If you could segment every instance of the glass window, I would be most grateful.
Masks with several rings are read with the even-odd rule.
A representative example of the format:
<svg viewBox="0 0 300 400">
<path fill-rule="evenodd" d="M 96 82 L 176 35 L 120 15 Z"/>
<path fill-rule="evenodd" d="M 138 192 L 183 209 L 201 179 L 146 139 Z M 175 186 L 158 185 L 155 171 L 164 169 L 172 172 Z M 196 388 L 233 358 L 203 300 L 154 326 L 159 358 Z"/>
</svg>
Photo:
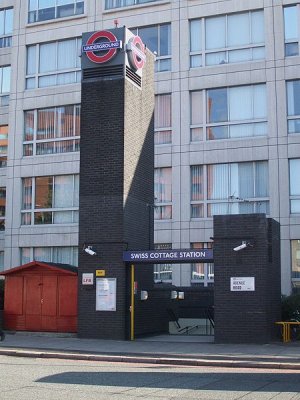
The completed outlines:
<svg viewBox="0 0 300 400">
<path fill-rule="evenodd" d="M 27 61 L 26 84 L 27 89 L 67 84 L 78 82 L 81 80 L 81 75 L 79 51 L 81 40 L 80 38 L 76 38 L 53 42 L 33 45 L 27 47 Z"/>
<path fill-rule="evenodd" d="M 8 136 L 8 125 L 2 125 L 4 126 L 0 126 L 0 168 L 5 167 L 6 167 L 7 163 L 7 156 Z"/>
<path fill-rule="evenodd" d="M 191 217 L 194 218 L 200 218 L 204 216 L 204 211 L 203 202 L 199 203 L 199 201 L 203 201 L 204 199 L 204 183 L 203 170 L 203 166 L 199 165 L 195 166 L 191 166 Z"/>
<path fill-rule="evenodd" d="M 79 151 L 80 137 L 80 105 L 68 105 L 64 106 L 42 109 L 25 111 L 24 116 L 24 129 L 23 156 L 42 155 Z"/>
<path fill-rule="evenodd" d="M 283 12 L 284 10 L 284 24 L 285 46 L 285 55 L 286 57 L 299 55 L 299 27 L 298 29 L 299 23 L 298 21 L 299 17 L 299 5 L 294 5 L 292 6 L 284 7 Z"/>
<path fill-rule="evenodd" d="M 300 174 L 300 159 L 292 159 L 290 160 L 289 161 L 289 167 L 290 189 L 290 210 L 291 214 L 297 213 L 298 215 L 300 212 L 300 182 L 299 178 Z"/>
<path fill-rule="evenodd" d="M 3 66 L 1 67 L 0 68 L 0 106 L 8 106 L 9 100 L 10 87 L 10 83 L 11 67 L 9 66 Z"/>
<path fill-rule="evenodd" d="M 43 247 L 25 248 L 21 248 L 21 263 L 24 264 L 34 260 L 46 262 L 51 262 L 56 263 L 67 264 L 75 266 L 78 266 L 78 247 L 66 247 L 60 246 L 62 247 Z"/>
<path fill-rule="evenodd" d="M 151 51 L 156 53 L 156 72 L 171 71 L 171 24 L 164 24 L 162 25 L 158 25 L 146 27 L 142 27 L 131 29 L 134 33 L 140 36 L 145 44 Z"/>
<path fill-rule="evenodd" d="M 66 17 L 83 14 L 84 12 L 84 1 L 80 0 L 29 0 L 28 22 L 31 23 Z"/>
<path fill-rule="evenodd" d="M 158 145 L 159 144 L 168 144 L 172 142 L 172 134 L 171 111 L 171 94 L 165 94 L 163 95 L 157 95 L 155 98 L 155 115 L 154 120 L 155 124 L 154 143 Z"/>
<path fill-rule="evenodd" d="M 9 8 L 5 9 L 0 9 L 0 48 L 9 47 L 11 47 L 12 43 L 13 22 L 13 8 Z"/>
<path fill-rule="evenodd" d="M 300 240 L 293 240 L 291 241 L 292 261 L 292 279 L 299 279 L 300 277 Z"/>
<path fill-rule="evenodd" d="M 158 220 L 165 219 L 172 219 L 172 168 L 168 167 L 164 168 L 156 168 L 154 171 L 154 191 L 155 201 L 154 214 L 154 218 Z"/>
<path fill-rule="evenodd" d="M 231 163 L 229 164 L 216 164 L 204 166 L 191 166 L 191 218 L 195 218 L 210 217 L 214 215 L 227 214 L 269 213 L 268 169 L 268 165 L 266 161 L 259 161 L 257 162 Z M 205 188 L 203 184 L 204 180 L 207 183 Z"/>
<path fill-rule="evenodd" d="M 288 125 L 288 133 L 300 133 L 300 80 L 294 80 L 296 81 L 291 81 L 287 82 L 287 91 Z"/>
<path fill-rule="evenodd" d="M 172 281 L 172 264 L 155 264 L 154 267 L 154 282 L 159 283 L 163 282 L 167 283 L 171 283 Z M 172 244 L 170 243 L 160 243 L 154 244 L 154 250 L 160 250 L 164 249 L 169 250 L 167 249 L 172 249 Z"/>
<path fill-rule="evenodd" d="M 191 92 L 190 98 L 191 106 L 191 141 L 209 140 L 230 139 L 267 135 L 267 121 L 266 84 L 258 84 L 256 85 L 211 89 L 204 91 L 199 91 Z M 203 105 L 203 96 L 206 96 L 206 101 Z M 203 126 L 207 128 L 203 136 Z"/>
<path fill-rule="evenodd" d="M 213 285 L 214 279 L 214 264 L 212 263 L 193 263 L 191 266 L 191 282 L 194 283 L 200 284 L 204 286 L 209 286 Z M 191 243 L 191 248 L 194 249 L 210 249 L 213 247 L 211 242 L 206 243 L 202 242 L 194 242 L 196 243 Z"/>
<path fill-rule="evenodd" d="M 5 229 L 5 222 L 6 204 L 6 188 L 4 187 L 0 187 L 0 231 L 4 231 Z"/>
<path fill-rule="evenodd" d="M 111 9 L 115 8 L 131 6 L 134 5 L 138 5 L 146 3 L 154 2 L 160 0 L 105 0 L 105 9 Z"/>
<path fill-rule="evenodd" d="M 23 184 L 22 191 L 23 195 L 22 206 L 22 225 L 49 224 L 61 224 L 78 223 L 79 193 L 79 175 L 62 175 L 60 176 L 50 176 L 30 178 L 24 178 L 22 184 Z"/>
<path fill-rule="evenodd" d="M 265 55 L 264 22 L 264 14 L 262 10 L 239 13 L 199 19 L 190 21 L 190 68 L 228 63 L 234 63 L 264 59 Z"/>
</svg>

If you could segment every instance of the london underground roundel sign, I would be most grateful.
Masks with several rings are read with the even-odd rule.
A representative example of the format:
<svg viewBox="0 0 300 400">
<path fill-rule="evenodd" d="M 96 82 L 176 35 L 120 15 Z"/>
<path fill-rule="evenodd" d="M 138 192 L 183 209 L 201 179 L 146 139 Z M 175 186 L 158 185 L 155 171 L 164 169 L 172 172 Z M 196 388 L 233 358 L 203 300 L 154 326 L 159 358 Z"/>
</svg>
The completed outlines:
<svg viewBox="0 0 300 400">
<path fill-rule="evenodd" d="M 130 39 L 127 45 L 128 56 L 128 60 L 130 64 L 131 67 L 135 70 L 142 69 L 144 66 L 146 59 L 145 50 L 145 46 L 142 40 L 139 36 L 134 36 L 134 37 Z"/>
<path fill-rule="evenodd" d="M 108 31 L 99 31 L 92 34 L 88 39 L 85 45 L 83 45 L 83 51 L 90 60 L 95 63 L 105 63 L 111 60 L 116 54 L 118 49 L 122 48 L 122 41 L 118 40 L 112 32 Z M 102 55 L 98 53 L 104 53 Z"/>
</svg>

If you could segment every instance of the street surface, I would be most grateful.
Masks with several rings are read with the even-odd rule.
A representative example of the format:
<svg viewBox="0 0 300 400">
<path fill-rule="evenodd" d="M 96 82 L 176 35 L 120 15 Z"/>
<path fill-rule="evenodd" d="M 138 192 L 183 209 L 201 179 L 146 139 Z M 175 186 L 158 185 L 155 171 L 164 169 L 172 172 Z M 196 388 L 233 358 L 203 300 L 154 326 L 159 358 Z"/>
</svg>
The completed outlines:
<svg viewBox="0 0 300 400">
<path fill-rule="evenodd" d="M 110 399 L 127 400 L 143 399 L 150 400 L 194 400 L 231 400 L 235 399 L 252 400 L 266 400 L 270 399 L 279 400 L 300 400 L 300 371 L 284 370 L 242 369 L 207 367 L 189 367 L 161 365 L 95 362 L 71 360 L 41 359 L 0 356 L 0 400 L 81 400 L 85 399 L 94 400 L 106 400 Z"/>
</svg>

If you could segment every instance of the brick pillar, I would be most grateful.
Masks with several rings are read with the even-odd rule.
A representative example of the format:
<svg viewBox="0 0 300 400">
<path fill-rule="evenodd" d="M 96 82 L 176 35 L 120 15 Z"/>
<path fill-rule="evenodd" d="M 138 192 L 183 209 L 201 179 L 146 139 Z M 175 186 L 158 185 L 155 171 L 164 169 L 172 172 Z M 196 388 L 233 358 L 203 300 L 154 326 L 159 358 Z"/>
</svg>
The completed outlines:
<svg viewBox="0 0 300 400">
<path fill-rule="evenodd" d="M 264 214 L 247 214 L 243 215 L 214 216 L 214 239 L 215 291 L 214 295 L 215 317 L 215 343 L 266 343 L 275 338 L 276 332 L 275 321 L 280 320 L 281 310 L 280 267 L 280 236 L 279 223 L 271 219 L 266 218 Z M 232 291 L 230 283 L 232 277 L 253 277 L 255 282 L 255 291 Z M 243 240 L 253 245 L 239 251 L 232 250 L 241 244 Z"/>
<path fill-rule="evenodd" d="M 126 322 L 129 310 L 128 297 L 128 284 L 125 265 L 122 260 L 122 252 L 126 249 L 146 249 L 153 240 L 153 234 L 149 237 L 149 204 L 153 204 L 153 172 L 154 150 L 153 140 L 154 130 L 153 120 L 154 102 L 154 86 L 153 59 L 149 52 L 143 73 L 142 88 L 138 87 L 123 76 L 87 79 L 82 81 L 81 125 L 80 182 L 79 252 L 79 289 L 78 336 L 83 337 L 117 339 L 125 339 L 128 334 Z M 85 286 L 81 284 L 82 273 L 94 273 L 98 269 L 105 270 L 105 278 L 117 278 L 117 300 L 116 311 L 95 311 L 96 295 L 95 286 Z M 82 250 L 84 244 L 93 246 L 98 255 L 90 256 Z M 152 270 L 147 266 L 142 278 L 148 281 L 152 279 Z"/>
</svg>

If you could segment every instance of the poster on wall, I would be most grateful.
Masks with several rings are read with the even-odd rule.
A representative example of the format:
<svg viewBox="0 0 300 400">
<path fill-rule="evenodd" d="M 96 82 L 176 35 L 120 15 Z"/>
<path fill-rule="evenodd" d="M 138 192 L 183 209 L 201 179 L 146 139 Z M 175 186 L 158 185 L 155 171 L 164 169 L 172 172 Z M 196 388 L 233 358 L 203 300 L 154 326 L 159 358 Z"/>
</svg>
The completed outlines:
<svg viewBox="0 0 300 400">
<path fill-rule="evenodd" d="M 96 311 L 116 311 L 116 278 L 96 278 Z"/>
</svg>

